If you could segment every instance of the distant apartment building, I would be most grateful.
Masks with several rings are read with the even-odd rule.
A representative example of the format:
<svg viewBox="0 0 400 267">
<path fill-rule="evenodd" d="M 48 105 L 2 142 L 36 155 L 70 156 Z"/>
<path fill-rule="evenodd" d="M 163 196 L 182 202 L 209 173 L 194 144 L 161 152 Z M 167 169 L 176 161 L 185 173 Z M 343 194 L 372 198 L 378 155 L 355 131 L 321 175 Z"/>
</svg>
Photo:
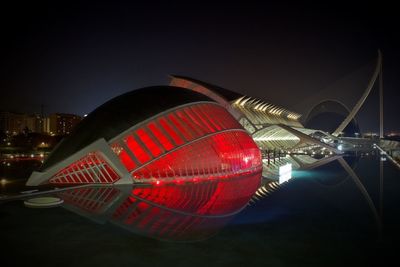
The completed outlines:
<svg viewBox="0 0 400 267">
<path fill-rule="evenodd" d="M 43 133 L 43 122 L 42 117 L 38 114 L 35 114 L 31 115 L 27 115 L 25 121 L 25 129 L 28 129 L 30 132 Z"/>
<path fill-rule="evenodd" d="M 42 116 L 36 114 L 32 114 L 18 113 L 6 111 L 0 111 L 0 132 L 5 132 L 5 133 L 14 135 L 26 132 L 46 133 L 52 135 L 66 135 L 70 134 L 73 128 L 80 122 L 82 118 L 80 116 L 72 114 L 56 113 L 52 114 L 47 117 L 42 118 Z"/>
<path fill-rule="evenodd" d="M 10 134 L 18 134 L 25 131 L 34 132 L 42 132 L 43 130 L 42 121 L 40 115 L 33 115 L 22 113 L 18 113 L 6 111 L 0 111 L 0 131 Z"/>
<path fill-rule="evenodd" d="M 80 116 L 72 114 L 56 113 L 54 113 L 43 119 L 43 131 L 51 135 L 67 135 L 71 133 L 73 129 L 82 119 Z"/>
<path fill-rule="evenodd" d="M 379 134 L 374 132 L 365 132 L 367 133 L 363 133 L 362 136 L 364 138 L 374 139 L 378 139 L 379 138 Z"/>
</svg>

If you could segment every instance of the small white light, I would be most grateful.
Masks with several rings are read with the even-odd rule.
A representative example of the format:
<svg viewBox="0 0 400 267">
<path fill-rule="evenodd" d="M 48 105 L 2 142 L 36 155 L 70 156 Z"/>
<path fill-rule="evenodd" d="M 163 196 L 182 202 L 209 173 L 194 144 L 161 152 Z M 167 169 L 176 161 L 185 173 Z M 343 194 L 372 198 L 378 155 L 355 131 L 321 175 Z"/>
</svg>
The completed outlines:
<svg viewBox="0 0 400 267">
<path fill-rule="evenodd" d="M 279 167 L 279 184 L 281 184 L 291 179 L 292 177 L 292 165 L 289 163 L 285 165 Z"/>
</svg>

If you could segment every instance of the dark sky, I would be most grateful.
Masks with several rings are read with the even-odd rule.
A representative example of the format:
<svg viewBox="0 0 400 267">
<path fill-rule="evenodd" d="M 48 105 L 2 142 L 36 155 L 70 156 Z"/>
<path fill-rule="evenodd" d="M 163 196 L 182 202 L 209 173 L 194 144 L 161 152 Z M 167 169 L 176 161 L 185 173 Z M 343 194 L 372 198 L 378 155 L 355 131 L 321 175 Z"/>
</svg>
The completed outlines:
<svg viewBox="0 0 400 267">
<path fill-rule="evenodd" d="M 122 93 L 141 87 L 169 83 L 168 74 L 186 75 L 274 103 L 304 114 L 315 104 L 334 92 L 349 106 L 362 94 L 374 67 L 378 48 L 382 50 L 384 57 L 385 108 L 385 129 L 390 130 L 400 130 L 396 112 L 398 102 L 397 87 L 400 83 L 399 62 L 400 57 L 396 8 L 387 4 L 370 4 L 366 1 L 355 4 L 335 2 L 318 6 L 309 4 L 255 4 L 250 1 L 217 3 L 188 1 L 180 3 L 171 1 L 141 3 L 132 0 L 129 4 L 115 1 L 74 4 L 70 1 L 55 1 L 39 4 L 34 1 L 28 5 L 21 2 L 2 6 L 0 20 L 2 38 L 0 46 L 1 52 L 0 109 L 28 112 L 39 112 L 41 103 L 45 105 L 45 113 L 59 112 L 83 114 L 88 113 L 104 102 Z M 362 130 L 378 130 L 378 104 L 377 94 L 373 94 L 361 111 L 358 118 Z"/>
</svg>

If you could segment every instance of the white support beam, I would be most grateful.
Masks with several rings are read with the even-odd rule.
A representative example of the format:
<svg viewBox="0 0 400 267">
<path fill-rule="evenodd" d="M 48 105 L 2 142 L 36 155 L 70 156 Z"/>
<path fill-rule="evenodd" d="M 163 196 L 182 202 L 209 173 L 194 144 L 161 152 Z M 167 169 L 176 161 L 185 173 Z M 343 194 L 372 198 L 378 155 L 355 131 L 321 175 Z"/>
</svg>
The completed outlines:
<svg viewBox="0 0 400 267">
<path fill-rule="evenodd" d="M 332 134 L 334 136 L 338 136 L 346 127 L 353 119 L 358 112 L 368 96 L 375 83 L 378 76 L 381 71 L 382 65 L 382 56 L 380 51 L 378 51 L 378 58 L 376 67 L 372 77 L 365 91 L 361 97 L 348 115 L 345 119 L 339 126 Z"/>
</svg>

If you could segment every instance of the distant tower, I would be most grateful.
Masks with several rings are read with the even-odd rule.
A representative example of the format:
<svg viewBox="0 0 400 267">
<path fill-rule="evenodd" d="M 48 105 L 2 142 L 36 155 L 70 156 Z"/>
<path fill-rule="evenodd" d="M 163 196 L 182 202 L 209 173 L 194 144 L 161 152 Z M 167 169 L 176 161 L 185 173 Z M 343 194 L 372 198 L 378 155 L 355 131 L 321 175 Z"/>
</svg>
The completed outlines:
<svg viewBox="0 0 400 267">
<path fill-rule="evenodd" d="M 45 125 L 44 110 L 45 105 L 43 104 L 41 104 L 40 107 L 40 129 L 41 127 L 40 132 L 42 133 L 46 132 Z"/>
<path fill-rule="evenodd" d="M 43 119 L 44 115 L 44 104 L 42 104 L 40 105 L 41 111 L 41 113 L 40 114 Z"/>
<path fill-rule="evenodd" d="M 381 140 L 384 136 L 383 121 L 383 66 L 382 62 L 380 66 L 379 83 L 379 91 L 380 109 L 380 136 Z M 379 52 L 379 53 L 381 56 L 382 59 L 382 55 L 380 51 Z"/>
</svg>

